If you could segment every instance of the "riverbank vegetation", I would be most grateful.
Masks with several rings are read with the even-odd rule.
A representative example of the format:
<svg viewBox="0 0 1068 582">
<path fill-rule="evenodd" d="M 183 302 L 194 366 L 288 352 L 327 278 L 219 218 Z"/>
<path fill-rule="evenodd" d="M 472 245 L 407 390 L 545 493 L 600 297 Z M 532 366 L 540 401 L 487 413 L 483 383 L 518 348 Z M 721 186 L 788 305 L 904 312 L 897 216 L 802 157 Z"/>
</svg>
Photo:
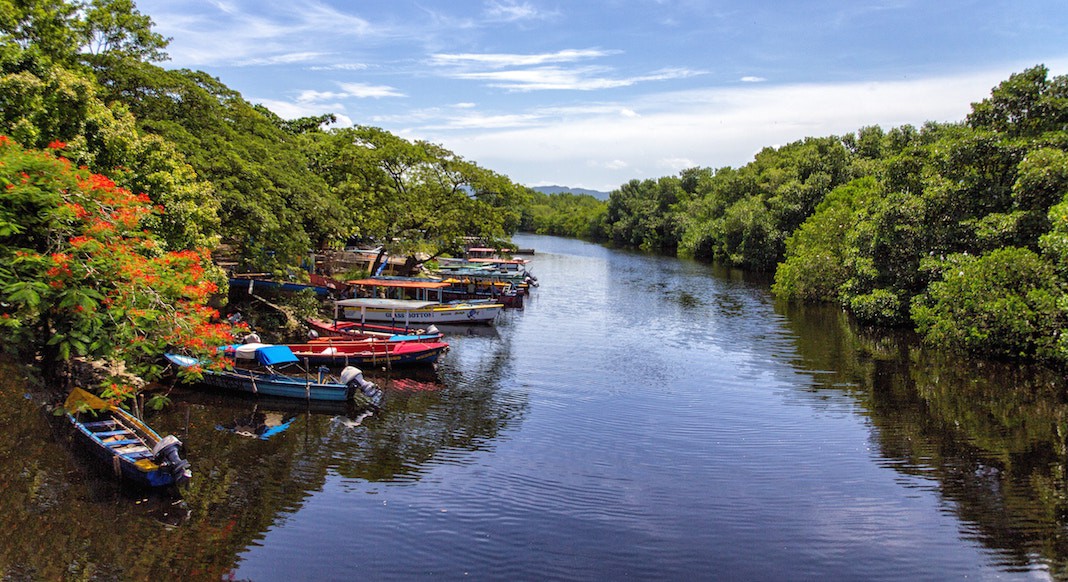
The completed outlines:
<svg viewBox="0 0 1068 582">
<path fill-rule="evenodd" d="M 1068 76 L 1050 77 L 1046 67 L 1037 65 L 1003 81 L 961 121 L 884 129 L 873 125 L 843 136 L 811 137 L 777 148 L 765 148 L 743 168 L 695 168 L 655 180 L 632 181 L 615 191 L 587 230 L 572 229 L 571 234 L 624 246 L 722 262 L 736 267 L 775 272 L 774 294 L 788 301 L 837 302 L 863 323 L 914 328 L 930 343 L 991 357 L 1033 359 L 1068 365 L 1068 337 L 1062 336 L 1068 314 Z"/>
</svg>

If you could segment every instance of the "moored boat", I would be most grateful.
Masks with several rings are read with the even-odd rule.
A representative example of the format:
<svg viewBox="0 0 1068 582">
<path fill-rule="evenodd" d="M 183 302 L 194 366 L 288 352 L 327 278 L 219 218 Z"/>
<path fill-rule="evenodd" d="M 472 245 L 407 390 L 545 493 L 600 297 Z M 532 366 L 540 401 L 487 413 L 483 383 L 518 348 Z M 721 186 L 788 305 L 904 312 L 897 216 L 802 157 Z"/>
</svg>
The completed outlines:
<svg viewBox="0 0 1068 582">
<path fill-rule="evenodd" d="M 200 384 L 224 390 L 300 399 L 344 402 L 349 399 L 360 405 L 379 405 L 383 396 L 382 391 L 371 382 L 364 379 L 361 370 L 353 366 L 349 366 L 342 370 L 339 377 L 333 377 L 325 367 L 312 374 L 299 367 L 299 360 L 287 346 L 255 343 L 223 347 L 230 364 L 226 369 L 203 369 Z M 194 358 L 178 354 L 165 354 L 167 360 L 180 368 L 202 367 L 202 362 Z"/>
<path fill-rule="evenodd" d="M 388 367 L 422 365 L 434 365 L 441 355 L 448 350 L 449 344 L 442 342 L 426 342 L 414 341 L 384 342 L 371 340 L 360 342 L 333 342 L 329 341 L 301 344 L 288 344 L 287 346 L 297 358 L 309 364 L 322 364 L 338 366 Z"/>
<path fill-rule="evenodd" d="M 161 437 L 148 425 L 123 409 L 79 388 L 75 388 L 68 396 L 64 404 L 67 418 L 75 430 L 75 434 L 88 448 L 94 456 L 108 464 L 115 475 L 143 486 L 158 487 L 186 484 L 191 477 L 190 464 L 181 457 L 179 451 L 182 443 L 172 435 Z"/>
<path fill-rule="evenodd" d="M 447 304 L 431 301 L 371 298 L 357 298 L 336 301 L 337 318 L 363 322 L 388 322 L 395 325 L 431 324 L 491 324 L 504 307 L 501 303 L 486 303 L 466 302 Z"/>
<path fill-rule="evenodd" d="M 443 301 L 442 290 L 451 284 L 437 280 L 388 279 L 373 278 L 347 282 L 369 296 L 335 301 L 335 320 L 342 319 L 361 322 L 386 322 L 394 326 L 401 325 L 405 326 L 450 323 L 460 324 L 479 323 L 491 324 L 504 307 L 501 303 L 476 301 L 449 303 Z"/>
<path fill-rule="evenodd" d="M 321 340 L 338 339 L 347 339 L 357 341 L 376 339 L 388 341 L 439 341 L 444 335 L 433 325 L 416 329 L 409 327 L 374 324 L 361 324 L 357 322 L 345 321 L 336 321 L 330 322 L 308 317 L 305 321 L 316 335 L 324 336 Z"/>
<path fill-rule="evenodd" d="M 291 281 L 280 281 L 268 278 L 266 274 L 244 274 L 231 276 L 228 281 L 231 288 L 245 290 L 250 294 L 258 290 L 293 292 L 298 292 L 309 289 L 322 297 L 341 294 L 344 289 L 324 281 L 310 281 L 306 283 Z"/>
</svg>

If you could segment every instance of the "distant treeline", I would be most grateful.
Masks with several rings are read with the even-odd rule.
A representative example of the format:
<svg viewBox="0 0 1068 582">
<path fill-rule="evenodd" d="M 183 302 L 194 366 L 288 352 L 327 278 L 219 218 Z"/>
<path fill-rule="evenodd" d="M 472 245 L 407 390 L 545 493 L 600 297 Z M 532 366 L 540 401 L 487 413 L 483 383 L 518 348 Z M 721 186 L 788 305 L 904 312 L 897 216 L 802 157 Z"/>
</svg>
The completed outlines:
<svg viewBox="0 0 1068 582">
<path fill-rule="evenodd" d="M 606 204 L 584 196 L 536 197 L 522 224 L 532 231 L 586 238 L 625 246 L 723 262 L 737 267 L 775 272 L 774 294 L 786 300 L 838 302 L 864 323 L 914 327 L 929 342 L 992 357 L 1023 358 L 1068 364 L 1068 337 L 1062 336 L 1068 309 L 1068 76 L 1049 77 L 1048 68 L 1038 65 L 1006 79 L 961 122 L 903 126 L 887 130 L 873 125 L 844 136 L 814 137 L 759 152 L 751 163 L 739 168 L 694 168 L 654 180 L 633 180 L 612 193 Z"/>
</svg>

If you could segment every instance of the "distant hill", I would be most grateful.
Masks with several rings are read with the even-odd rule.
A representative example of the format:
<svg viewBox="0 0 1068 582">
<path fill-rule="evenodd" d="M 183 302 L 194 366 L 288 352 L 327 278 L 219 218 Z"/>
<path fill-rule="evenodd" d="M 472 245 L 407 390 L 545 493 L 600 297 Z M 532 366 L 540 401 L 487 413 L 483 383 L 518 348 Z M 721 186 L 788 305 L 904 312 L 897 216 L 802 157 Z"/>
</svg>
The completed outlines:
<svg viewBox="0 0 1068 582">
<path fill-rule="evenodd" d="M 609 192 L 580 188 L 572 188 L 561 186 L 554 185 L 550 186 L 538 186 L 530 189 L 546 194 L 568 193 L 577 195 L 582 194 L 586 194 L 601 200 L 607 200 L 611 196 Z"/>
</svg>

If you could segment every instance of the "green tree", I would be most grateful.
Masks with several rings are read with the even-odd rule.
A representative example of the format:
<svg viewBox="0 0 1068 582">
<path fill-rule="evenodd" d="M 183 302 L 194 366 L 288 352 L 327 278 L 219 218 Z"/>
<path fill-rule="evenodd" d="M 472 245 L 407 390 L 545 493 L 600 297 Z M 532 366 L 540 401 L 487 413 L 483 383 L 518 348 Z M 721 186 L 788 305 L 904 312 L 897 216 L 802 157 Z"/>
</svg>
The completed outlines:
<svg viewBox="0 0 1068 582">
<path fill-rule="evenodd" d="M 123 361 L 131 372 L 152 380 L 159 375 L 159 356 L 167 349 L 179 349 L 202 357 L 214 357 L 215 345 L 229 339 L 229 327 L 209 323 L 219 314 L 205 305 L 208 297 L 218 289 L 211 275 L 216 272 L 207 251 L 164 251 L 158 238 L 144 230 L 142 224 L 156 210 L 146 195 L 134 195 L 104 176 L 74 169 L 73 164 L 46 151 L 26 150 L 5 137 L 0 139 L 0 233 L 0 324 L 13 345 L 28 346 L 42 356 L 42 370 L 55 373 L 61 363 L 76 355 Z M 106 388 L 105 396 L 121 398 L 130 395 L 126 386 L 115 384 Z"/>
<path fill-rule="evenodd" d="M 990 130 L 1011 138 L 1040 136 L 1048 132 L 1063 132 L 1068 122 L 1068 76 L 1062 75 L 1050 80 L 1047 67 L 1040 65 L 1015 74 L 994 88 L 990 97 L 972 105 L 972 111 L 967 117 L 968 124 L 973 128 Z"/>
<path fill-rule="evenodd" d="M 855 180 L 832 191 L 820 204 L 813 215 L 786 240 L 785 260 L 776 269 L 773 291 L 780 298 L 805 301 L 841 301 L 842 287 L 856 275 L 857 262 L 851 244 L 856 238 L 855 230 L 862 211 L 885 194 L 874 177 L 869 176 Z"/>
<path fill-rule="evenodd" d="M 213 247 L 218 243 L 219 207 L 210 184 L 201 179 L 171 143 L 139 130 L 133 117 L 122 104 L 106 105 L 99 95 L 99 89 L 93 79 L 70 69 L 56 65 L 48 67 L 34 67 L 40 74 L 27 70 L 0 70 L 0 131 L 31 147 L 44 148 L 54 142 L 64 142 L 64 156 L 92 170 L 109 174 L 123 187 L 147 194 L 154 202 L 167 208 L 167 212 L 149 219 L 146 226 L 162 237 L 169 249 Z"/>
<path fill-rule="evenodd" d="M 477 237 L 494 241 L 502 240 L 519 227 L 522 207 L 526 204 L 526 191 L 505 177 L 483 168 L 438 145 L 422 141 L 411 142 L 379 128 L 360 126 L 352 128 L 332 130 L 326 140 L 330 144 L 323 159 L 322 175 L 350 211 L 360 218 L 357 235 L 381 242 L 388 253 L 407 257 L 408 270 L 443 253 L 454 253 L 462 250 L 465 237 Z"/>
<path fill-rule="evenodd" d="M 176 146 L 195 173 L 212 184 L 219 209 L 223 242 L 243 269 L 275 271 L 300 263 L 310 249 L 321 248 L 345 239 L 355 230 L 353 210 L 344 207 L 315 165 L 314 155 L 323 147 L 318 141 L 325 138 L 323 132 L 309 126 L 304 133 L 297 133 L 280 118 L 248 103 L 237 93 L 207 74 L 185 70 L 167 71 L 150 64 L 125 61 L 123 66 L 97 71 L 109 98 L 124 103 L 136 117 L 140 131 L 159 135 Z"/>
<path fill-rule="evenodd" d="M 1029 249 L 1003 248 L 980 257 L 957 255 L 949 256 L 940 267 L 942 278 L 931 284 L 927 292 L 917 297 L 912 304 L 912 316 L 919 332 L 928 343 L 995 357 L 1054 359 L 1064 361 L 1068 356 L 1068 340 L 1061 339 L 1061 331 L 1068 320 L 1068 298 L 1052 266 Z"/>
<path fill-rule="evenodd" d="M 130 59 L 138 61 L 162 61 L 168 58 L 164 50 L 169 43 L 168 39 L 152 30 L 153 22 L 151 18 L 137 10 L 133 0 L 92 0 L 82 8 L 83 18 L 74 26 L 83 41 L 82 46 L 87 53 L 91 62 L 100 66 L 124 59 Z"/>
</svg>

